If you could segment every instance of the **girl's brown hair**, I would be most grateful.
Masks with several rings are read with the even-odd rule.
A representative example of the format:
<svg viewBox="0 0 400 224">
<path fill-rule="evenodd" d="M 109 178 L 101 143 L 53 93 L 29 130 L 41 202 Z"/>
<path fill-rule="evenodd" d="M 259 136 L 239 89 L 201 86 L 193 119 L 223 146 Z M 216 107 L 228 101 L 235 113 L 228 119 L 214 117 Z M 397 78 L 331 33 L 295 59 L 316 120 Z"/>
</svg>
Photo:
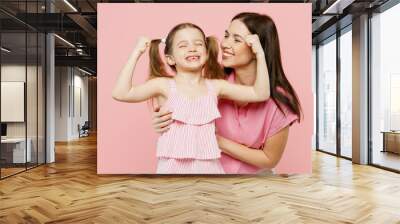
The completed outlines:
<svg viewBox="0 0 400 224">
<path fill-rule="evenodd" d="M 222 68 L 218 62 L 218 58 L 219 48 L 217 40 L 213 37 L 206 37 L 202 29 L 196 25 L 191 23 L 182 23 L 177 25 L 168 33 L 165 43 L 164 54 L 167 55 L 172 53 L 172 46 L 174 37 L 177 31 L 187 28 L 193 28 L 199 30 L 202 34 L 205 41 L 206 48 L 207 50 L 208 58 L 204 67 L 204 78 L 215 79 L 220 79 L 224 78 L 224 74 Z M 172 77 L 168 75 L 165 69 L 165 64 L 162 60 L 159 51 L 159 44 L 161 43 L 161 39 L 155 39 L 151 41 L 149 54 L 150 58 L 150 78 L 161 77 Z M 175 71 L 176 71 L 175 66 L 169 66 Z"/>
</svg>

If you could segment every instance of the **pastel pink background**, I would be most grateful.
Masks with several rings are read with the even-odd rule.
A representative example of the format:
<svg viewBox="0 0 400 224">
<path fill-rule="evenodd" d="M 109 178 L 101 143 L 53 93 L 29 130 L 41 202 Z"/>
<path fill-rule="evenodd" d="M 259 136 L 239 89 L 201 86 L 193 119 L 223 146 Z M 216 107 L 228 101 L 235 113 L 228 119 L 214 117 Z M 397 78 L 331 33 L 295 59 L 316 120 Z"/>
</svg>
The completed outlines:
<svg viewBox="0 0 400 224">
<path fill-rule="evenodd" d="M 143 174 L 156 173 L 156 141 L 158 136 L 151 127 L 151 114 L 149 104 L 145 102 L 136 104 L 118 102 L 112 99 L 111 93 L 117 77 L 127 60 L 129 55 L 133 49 L 139 36 L 146 36 L 152 38 L 163 38 L 174 25 L 184 22 L 191 22 L 198 25 L 205 31 L 206 35 L 213 35 L 221 40 L 233 16 L 238 13 L 247 11 L 266 14 L 272 17 L 276 23 L 279 35 L 284 69 L 289 80 L 296 90 L 301 102 L 304 114 L 304 119 L 301 124 L 296 123 L 290 129 L 289 139 L 282 159 L 276 168 L 276 173 L 311 173 L 311 156 L 313 124 L 313 98 L 311 84 L 311 4 L 275 4 L 257 3 L 229 4 L 225 3 L 199 4 L 153 4 L 123 4 L 99 3 L 98 8 L 98 120 L 97 170 L 99 174 Z M 136 84 L 145 81 L 148 74 L 148 54 L 141 57 L 136 69 L 134 79 Z"/>
</svg>

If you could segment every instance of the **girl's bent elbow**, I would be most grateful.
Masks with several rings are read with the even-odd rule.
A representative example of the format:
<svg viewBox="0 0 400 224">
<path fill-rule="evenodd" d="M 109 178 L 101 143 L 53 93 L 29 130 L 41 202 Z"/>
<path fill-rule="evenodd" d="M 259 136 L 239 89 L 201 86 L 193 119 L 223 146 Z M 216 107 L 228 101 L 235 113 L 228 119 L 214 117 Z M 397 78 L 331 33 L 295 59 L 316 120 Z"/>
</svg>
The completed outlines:
<svg viewBox="0 0 400 224">
<path fill-rule="evenodd" d="M 270 93 L 268 93 L 264 96 L 264 100 L 268 100 L 270 97 Z"/>
<path fill-rule="evenodd" d="M 270 98 L 270 94 L 263 94 L 259 96 L 257 101 L 262 102 L 268 100 Z"/>
<path fill-rule="evenodd" d="M 117 101 L 120 101 L 118 97 L 113 95 L 112 98 Z"/>
<path fill-rule="evenodd" d="M 264 92 L 263 96 L 262 96 L 264 101 L 268 100 L 270 97 L 270 92 L 268 88 L 267 91 Z"/>
<path fill-rule="evenodd" d="M 120 95 L 116 94 L 112 94 L 112 98 L 117 101 L 123 101 L 122 97 Z"/>
</svg>

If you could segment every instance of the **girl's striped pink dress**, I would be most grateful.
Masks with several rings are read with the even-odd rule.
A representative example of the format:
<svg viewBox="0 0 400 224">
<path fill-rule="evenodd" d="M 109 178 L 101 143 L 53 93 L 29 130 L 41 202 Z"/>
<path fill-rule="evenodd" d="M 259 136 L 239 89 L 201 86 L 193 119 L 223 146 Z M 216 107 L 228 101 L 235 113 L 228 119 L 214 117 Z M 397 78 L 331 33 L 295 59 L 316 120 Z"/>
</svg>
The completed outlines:
<svg viewBox="0 0 400 224">
<path fill-rule="evenodd" d="M 218 110 L 218 99 L 211 83 L 205 79 L 208 91 L 207 95 L 201 96 L 194 99 L 190 99 L 177 91 L 175 80 L 170 79 L 170 91 L 166 106 L 172 113 L 173 122 L 170 126 L 170 129 L 159 137 L 157 144 L 157 155 L 158 159 L 157 170 L 157 174 L 223 174 L 224 170 L 219 160 L 221 153 L 217 143 L 215 131 L 215 119 L 219 118 L 220 114 Z"/>
</svg>

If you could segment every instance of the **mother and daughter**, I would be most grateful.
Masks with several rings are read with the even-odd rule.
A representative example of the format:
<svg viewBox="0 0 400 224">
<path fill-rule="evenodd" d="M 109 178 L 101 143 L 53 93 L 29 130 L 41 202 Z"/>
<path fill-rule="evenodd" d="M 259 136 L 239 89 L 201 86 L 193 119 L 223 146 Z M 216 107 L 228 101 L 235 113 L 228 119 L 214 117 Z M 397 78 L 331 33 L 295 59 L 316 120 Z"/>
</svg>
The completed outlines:
<svg viewBox="0 0 400 224">
<path fill-rule="evenodd" d="M 144 37 L 140 38 L 126 65 L 121 72 L 112 93 L 114 99 L 125 102 L 140 102 L 152 99 L 162 106 L 155 108 L 153 123 L 155 130 L 161 134 L 157 143 L 157 174 L 212 174 L 235 173 L 256 173 L 263 169 L 271 169 L 276 166 L 283 153 L 287 141 L 289 125 L 300 118 L 301 110 L 297 96 L 284 74 L 281 62 L 279 44 L 276 27 L 270 17 L 255 13 L 240 13 L 233 18 L 221 43 L 223 52 L 222 61 L 223 69 L 218 62 L 218 43 L 214 38 L 206 36 L 200 27 L 190 23 L 179 24 L 172 29 L 165 39 L 150 40 Z M 150 79 L 142 85 L 132 85 L 132 77 L 135 66 L 140 57 L 149 47 L 150 58 Z M 169 75 L 159 53 L 159 45 L 162 41 L 164 48 L 165 61 L 175 73 L 174 77 Z"/>
</svg>

